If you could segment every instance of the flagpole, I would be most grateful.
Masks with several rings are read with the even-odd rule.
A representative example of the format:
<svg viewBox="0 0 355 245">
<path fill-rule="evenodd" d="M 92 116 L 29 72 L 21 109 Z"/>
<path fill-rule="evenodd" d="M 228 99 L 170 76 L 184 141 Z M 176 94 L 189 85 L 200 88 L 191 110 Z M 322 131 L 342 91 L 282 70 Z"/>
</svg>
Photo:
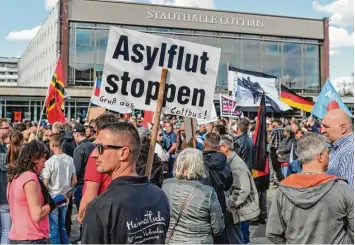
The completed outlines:
<svg viewBox="0 0 355 245">
<path fill-rule="evenodd" d="M 86 118 L 87 122 L 88 121 L 91 107 L 92 101 L 91 103 L 92 99 L 92 98 L 94 94 L 96 86 L 97 78 L 96 78 L 94 82 L 94 85 L 92 90 L 92 94 L 89 101 L 88 110 Z"/>
<path fill-rule="evenodd" d="M 89 102 L 87 115 L 86 118 L 87 122 L 89 120 L 89 116 L 91 107 L 92 102 L 91 104 L 92 97 L 93 97 L 96 86 L 97 78 L 97 67 L 96 69 L 97 63 L 97 54 L 96 47 L 97 49 L 96 36 L 96 29 L 94 29 L 94 66 L 93 68 L 95 80 L 94 78 L 94 84 L 92 94 Z"/>
<path fill-rule="evenodd" d="M 46 102 L 49 92 L 50 85 L 51 83 L 51 78 L 50 80 L 49 78 L 50 82 L 48 85 L 47 91 L 45 97 L 45 98 L 41 112 L 39 122 L 37 126 L 36 134 L 35 136 L 37 139 L 37 137 L 39 130 L 42 119 L 43 118 L 44 110 L 46 106 Z M 54 72 L 58 64 L 59 59 L 60 55 L 57 55 L 57 59 L 56 59 L 57 61 L 56 66 L 55 64 L 54 69 L 51 74 L 52 74 L 52 78 L 54 73 Z"/>
</svg>

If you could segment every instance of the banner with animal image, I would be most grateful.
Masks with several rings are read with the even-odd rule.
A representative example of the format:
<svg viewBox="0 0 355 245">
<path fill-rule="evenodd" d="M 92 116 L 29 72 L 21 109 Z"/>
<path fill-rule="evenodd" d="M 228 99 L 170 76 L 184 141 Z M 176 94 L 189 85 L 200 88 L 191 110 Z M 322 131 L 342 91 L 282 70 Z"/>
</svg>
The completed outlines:
<svg viewBox="0 0 355 245">
<path fill-rule="evenodd" d="M 235 98 L 235 100 L 237 107 L 258 107 L 260 104 L 261 98 L 260 94 L 265 94 L 266 106 L 271 107 L 276 111 L 282 111 L 293 110 L 287 104 L 281 101 L 279 97 L 279 93 L 276 88 L 276 77 L 264 73 L 245 70 L 237 68 L 229 64 L 228 71 L 228 77 L 229 89 L 232 89 L 232 98 Z"/>
</svg>

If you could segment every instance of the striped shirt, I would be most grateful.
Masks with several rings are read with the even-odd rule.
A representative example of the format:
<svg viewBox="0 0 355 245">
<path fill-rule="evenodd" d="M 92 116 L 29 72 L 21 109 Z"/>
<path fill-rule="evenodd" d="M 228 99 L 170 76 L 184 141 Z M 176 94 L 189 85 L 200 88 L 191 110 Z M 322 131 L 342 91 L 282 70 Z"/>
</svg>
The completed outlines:
<svg viewBox="0 0 355 245">
<path fill-rule="evenodd" d="M 278 148 L 281 141 L 285 138 L 284 133 L 284 128 L 279 127 L 281 128 L 276 128 L 271 131 L 270 136 L 271 148 Z"/>
<path fill-rule="evenodd" d="M 329 155 L 329 163 L 328 170 L 325 172 L 330 175 L 334 175 L 346 180 L 347 180 L 349 185 L 354 189 L 354 133 L 345 136 L 341 138 L 334 142 L 332 149 Z"/>
</svg>

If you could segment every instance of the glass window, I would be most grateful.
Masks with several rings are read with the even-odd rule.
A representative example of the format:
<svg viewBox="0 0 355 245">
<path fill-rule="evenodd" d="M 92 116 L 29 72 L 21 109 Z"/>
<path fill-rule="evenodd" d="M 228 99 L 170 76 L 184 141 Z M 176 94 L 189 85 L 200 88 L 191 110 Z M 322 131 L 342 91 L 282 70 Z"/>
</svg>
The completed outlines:
<svg viewBox="0 0 355 245">
<path fill-rule="evenodd" d="M 175 35 L 175 38 L 179 40 L 182 40 L 190 42 L 198 43 L 198 38 L 195 36 L 178 35 L 177 35 Z"/>
<path fill-rule="evenodd" d="M 320 43 L 320 41 L 319 40 L 309 39 L 304 39 L 301 41 L 312 43 Z"/>
<path fill-rule="evenodd" d="M 109 30 L 96 30 L 96 45 L 97 59 L 97 64 L 103 65 L 104 63 L 106 51 L 108 40 Z"/>
<path fill-rule="evenodd" d="M 200 44 L 202 44 L 214 47 L 220 47 L 219 40 L 219 38 L 213 37 L 209 37 L 199 36 L 198 39 Z"/>
<path fill-rule="evenodd" d="M 196 33 L 200 34 L 201 35 L 211 35 L 216 36 L 219 34 L 215 32 L 203 31 L 197 31 Z"/>
<path fill-rule="evenodd" d="M 318 92 L 320 88 L 320 76 L 318 74 L 314 74 L 312 75 L 305 75 L 304 79 L 305 85 L 304 90 L 305 88 L 306 92 Z"/>
<path fill-rule="evenodd" d="M 242 43 L 242 48 L 241 52 L 242 56 L 241 68 L 243 69 L 260 72 L 261 71 L 262 57 L 262 50 L 261 41 L 257 40 L 243 40 Z"/>
<path fill-rule="evenodd" d="M 279 42 L 274 42 L 266 41 L 264 42 L 265 48 L 265 55 L 276 55 L 276 56 L 281 54 L 281 46 Z"/>
<path fill-rule="evenodd" d="M 77 29 L 76 32 L 76 42 L 77 46 L 91 46 L 92 40 L 92 30 L 90 29 Z"/>
<path fill-rule="evenodd" d="M 216 90 L 227 90 L 228 88 L 227 71 L 227 64 L 221 61 L 219 65 L 218 75 L 217 80 L 216 86 Z"/>
<path fill-rule="evenodd" d="M 84 119 L 86 117 L 88 109 L 88 105 L 89 103 L 88 101 L 86 102 L 76 102 L 76 107 L 77 105 L 76 112 L 76 117 L 81 117 L 79 118 Z"/>
<path fill-rule="evenodd" d="M 222 32 L 224 33 L 221 32 L 217 34 L 220 36 L 229 37 L 238 37 L 241 35 L 239 34 L 233 33 L 229 33 L 225 32 L 227 33 Z"/>
<path fill-rule="evenodd" d="M 172 33 L 154 33 L 154 35 L 162 36 L 163 37 L 173 38 L 180 39 L 176 37 L 178 36 L 176 36 Z"/>
<path fill-rule="evenodd" d="M 319 60 L 317 59 L 304 59 L 304 74 L 319 74 Z"/>
<path fill-rule="evenodd" d="M 243 34 L 242 37 L 256 39 L 260 39 L 261 37 L 257 35 L 255 35 Z"/>
<path fill-rule="evenodd" d="M 221 38 L 221 44 L 222 52 L 227 53 L 237 53 L 238 47 L 238 40 L 236 39 Z"/>
<path fill-rule="evenodd" d="M 283 51 L 284 55 L 291 56 L 300 56 L 301 54 L 301 44 L 295 43 L 284 43 L 283 46 Z"/>
<path fill-rule="evenodd" d="M 70 101 L 72 102 L 65 102 L 65 114 L 68 118 L 69 119 L 76 118 L 75 111 L 75 101 Z"/>
<path fill-rule="evenodd" d="M 221 55 L 220 61 L 224 63 L 227 63 L 235 65 L 238 63 L 238 58 L 236 53 L 226 53 L 222 52 Z"/>
<path fill-rule="evenodd" d="M 282 82 L 285 84 L 290 88 L 298 89 L 302 89 L 303 87 L 302 67 L 301 44 L 293 43 L 283 43 L 283 61 Z"/>
<path fill-rule="evenodd" d="M 316 45 L 305 44 L 304 46 L 305 52 L 305 56 L 308 58 L 318 58 L 319 56 L 319 47 L 320 46 Z"/>
<path fill-rule="evenodd" d="M 82 26 L 83 27 L 93 27 L 96 25 L 92 23 L 88 23 L 82 22 L 81 23 L 77 23 L 78 27 Z"/>
<path fill-rule="evenodd" d="M 172 32 L 172 29 L 168 28 L 160 27 L 150 27 L 143 29 L 146 30 L 154 32 Z M 139 29 L 140 28 L 144 28 L 142 27 L 137 27 L 138 31 Z M 131 29 L 130 26 L 129 29 Z"/>
<path fill-rule="evenodd" d="M 77 29 L 76 34 L 76 54 L 70 54 L 76 56 L 75 59 L 76 62 L 75 67 L 75 79 L 78 81 L 93 81 L 95 76 L 93 72 L 95 56 L 94 47 L 94 30 L 86 29 Z"/>
<path fill-rule="evenodd" d="M 148 28 L 146 27 L 137 26 L 129 25 L 122 25 L 122 29 L 123 28 L 131 30 L 142 31 L 147 31 Z"/>
</svg>

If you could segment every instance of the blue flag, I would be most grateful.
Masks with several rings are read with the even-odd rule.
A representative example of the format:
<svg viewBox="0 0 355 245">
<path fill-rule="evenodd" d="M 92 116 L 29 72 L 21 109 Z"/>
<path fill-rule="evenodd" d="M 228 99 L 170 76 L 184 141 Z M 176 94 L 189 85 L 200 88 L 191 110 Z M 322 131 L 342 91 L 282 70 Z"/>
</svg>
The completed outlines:
<svg viewBox="0 0 355 245">
<path fill-rule="evenodd" d="M 342 102 L 341 98 L 329 80 L 327 80 L 323 87 L 316 103 L 313 108 L 312 112 L 312 116 L 313 115 L 320 119 L 323 119 L 324 115 L 329 111 L 333 109 L 341 109 L 345 111 L 350 117 L 353 117 L 352 113 L 351 113 L 346 105 Z"/>
</svg>

